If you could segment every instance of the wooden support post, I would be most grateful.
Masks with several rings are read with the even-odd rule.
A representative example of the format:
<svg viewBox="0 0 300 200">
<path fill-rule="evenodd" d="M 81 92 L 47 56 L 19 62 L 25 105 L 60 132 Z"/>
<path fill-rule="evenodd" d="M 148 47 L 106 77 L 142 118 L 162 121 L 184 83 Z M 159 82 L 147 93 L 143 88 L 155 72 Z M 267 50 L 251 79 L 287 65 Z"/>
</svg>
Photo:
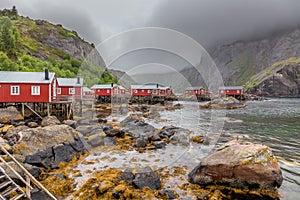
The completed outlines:
<svg viewBox="0 0 300 200">
<path fill-rule="evenodd" d="M 47 103 L 47 112 L 48 118 L 50 115 L 50 105 L 51 104 Z"/>
<path fill-rule="evenodd" d="M 22 105 L 22 116 L 24 117 L 25 116 L 25 112 L 24 103 L 20 104 Z"/>
</svg>

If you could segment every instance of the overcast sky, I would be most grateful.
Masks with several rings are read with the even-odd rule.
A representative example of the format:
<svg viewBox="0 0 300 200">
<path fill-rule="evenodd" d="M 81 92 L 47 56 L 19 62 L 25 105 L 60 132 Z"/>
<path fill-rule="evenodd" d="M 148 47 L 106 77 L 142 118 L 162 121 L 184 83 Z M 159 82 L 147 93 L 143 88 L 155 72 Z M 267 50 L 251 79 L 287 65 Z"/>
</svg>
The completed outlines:
<svg viewBox="0 0 300 200">
<path fill-rule="evenodd" d="M 143 0 L 55 0 L 48 1 L 42 0 L 0 0 L 0 8 L 10 8 L 15 4 L 20 14 L 34 18 L 39 18 L 62 24 L 66 27 L 77 31 L 85 39 L 96 44 L 110 36 L 129 29 L 149 26 L 162 27 L 174 29 L 190 36 L 206 47 L 218 44 L 265 35 L 267 33 L 291 27 L 296 27 L 300 25 L 300 0 L 153 0 L 149 1 Z"/>
</svg>

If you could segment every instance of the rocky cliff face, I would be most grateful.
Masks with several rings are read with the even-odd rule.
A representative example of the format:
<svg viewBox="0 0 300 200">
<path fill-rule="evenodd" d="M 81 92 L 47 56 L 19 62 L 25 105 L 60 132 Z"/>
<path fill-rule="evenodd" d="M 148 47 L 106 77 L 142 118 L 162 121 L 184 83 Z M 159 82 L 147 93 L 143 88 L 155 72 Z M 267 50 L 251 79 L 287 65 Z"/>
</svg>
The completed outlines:
<svg viewBox="0 0 300 200">
<path fill-rule="evenodd" d="M 292 64 L 291 65 L 290 63 L 277 70 L 273 71 L 273 73 L 266 73 L 260 79 L 257 84 L 256 84 L 252 87 L 250 87 L 248 91 L 251 93 L 263 96 L 282 97 L 300 97 L 300 63 Z"/>
<path fill-rule="evenodd" d="M 211 55 L 223 76 L 225 84 L 229 85 L 242 85 L 246 83 L 252 76 L 256 74 L 277 62 L 293 57 L 300 57 L 300 31 L 298 28 L 297 30 L 270 36 L 260 40 L 244 42 L 237 42 L 232 44 L 220 46 L 213 51 Z"/>
</svg>

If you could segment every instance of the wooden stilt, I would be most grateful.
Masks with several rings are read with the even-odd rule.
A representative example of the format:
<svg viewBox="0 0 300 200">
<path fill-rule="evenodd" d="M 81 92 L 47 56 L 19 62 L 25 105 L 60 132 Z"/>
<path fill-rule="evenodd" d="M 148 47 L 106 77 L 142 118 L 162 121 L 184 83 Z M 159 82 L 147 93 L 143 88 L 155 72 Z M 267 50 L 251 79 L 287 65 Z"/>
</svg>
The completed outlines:
<svg viewBox="0 0 300 200">
<path fill-rule="evenodd" d="M 22 103 L 22 116 L 24 117 L 25 116 L 25 112 L 24 103 Z"/>
</svg>

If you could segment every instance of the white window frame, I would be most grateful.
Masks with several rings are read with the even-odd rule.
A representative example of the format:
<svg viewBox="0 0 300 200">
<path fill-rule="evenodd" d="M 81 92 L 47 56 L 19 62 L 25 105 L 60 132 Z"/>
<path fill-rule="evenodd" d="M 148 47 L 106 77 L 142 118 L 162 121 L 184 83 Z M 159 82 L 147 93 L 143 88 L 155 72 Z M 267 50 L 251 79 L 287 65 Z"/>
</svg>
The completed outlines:
<svg viewBox="0 0 300 200">
<path fill-rule="evenodd" d="M 237 90 L 238 95 L 240 92 L 240 90 Z"/>
<path fill-rule="evenodd" d="M 151 92 L 151 90 L 146 91 L 148 92 L 149 95 Z"/>
<path fill-rule="evenodd" d="M 40 86 L 31 86 L 31 95 L 40 95 Z"/>
<path fill-rule="evenodd" d="M 61 94 L 61 88 L 57 88 L 57 94 Z"/>
<path fill-rule="evenodd" d="M 110 89 L 107 89 L 107 93 L 109 94 L 110 93 Z"/>
<path fill-rule="evenodd" d="M 69 88 L 69 94 L 73 95 L 74 93 L 75 95 L 75 88 Z"/>
<path fill-rule="evenodd" d="M 13 95 L 20 95 L 20 86 L 10 86 L 10 94 Z M 17 91 L 16 89 L 17 87 Z"/>
<path fill-rule="evenodd" d="M 138 93 L 138 91 L 136 90 L 134 90 L 134 93 Z"/>
</svg>

